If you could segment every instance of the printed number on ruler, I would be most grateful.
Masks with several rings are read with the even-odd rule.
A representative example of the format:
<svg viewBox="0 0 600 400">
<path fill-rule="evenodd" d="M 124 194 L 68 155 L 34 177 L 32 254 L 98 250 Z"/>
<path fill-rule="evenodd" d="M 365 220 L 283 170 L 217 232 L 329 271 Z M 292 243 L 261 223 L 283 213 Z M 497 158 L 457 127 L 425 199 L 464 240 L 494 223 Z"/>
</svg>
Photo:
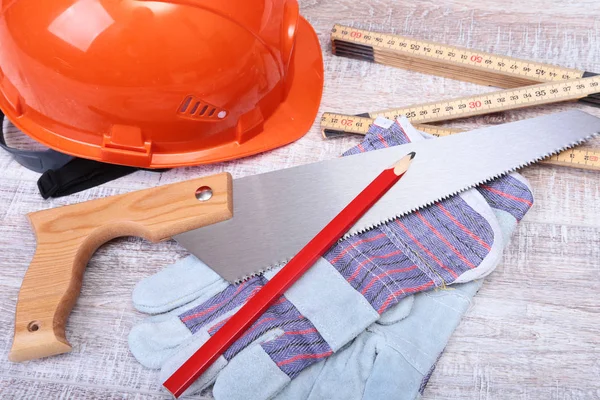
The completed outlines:
<svg viewBox="0 0 600 400">
<path fill-rule="evenodd" d="M 566 80 L 581 78 L 585 71 L 532 62 L 504 56 L 500 56 L 488 53 L 421 40 L 416 40 L 396 35 L 368 31 L 336 24 L 332 31 L 332 39 L 345 41 L 403 53 L 415 57 L 460 65 L 466 65 L 512 75 L 518 74 L 524 77 L 531 78 L 543 81 Z"/>
<path fill-rule="evenodd" d="M 342 132 L 360 134 L 366 134 L 371 126 L 374 120 L 373 118 L 353 116 L 328 113 L 324 113 L 321 119 L 321 127 L 327 129 L 333 129 Z"/>
</svg>

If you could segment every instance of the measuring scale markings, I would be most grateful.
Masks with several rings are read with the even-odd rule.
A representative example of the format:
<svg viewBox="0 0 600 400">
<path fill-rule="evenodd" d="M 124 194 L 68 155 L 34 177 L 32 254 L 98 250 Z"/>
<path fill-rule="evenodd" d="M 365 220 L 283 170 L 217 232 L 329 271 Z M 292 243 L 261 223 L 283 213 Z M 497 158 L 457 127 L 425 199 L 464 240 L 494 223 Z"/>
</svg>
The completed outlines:
<svg viewBox="0 0 600 400">
<path fill-rule="evenodd" d="M 375 118 L 381 116 L 392 120 L 404 115 L 420 130 L 440 137 L 462 131 L 425 124 L 559 102 L 581 100 L 592 103 L 600 104 L 600 76 L 588 72 L 509 57 L 426 41 L 416 40 L 394 35 L 368 31 L 335 24 L 332 33 L 332 45 L 334 53 L 389 65 L 508 89 L 491 93 L 368 113 L 368 117 L 328 113 L 323 114 L 321 122 L 324 138 L 331 138 L 345 133 L 366 134 Z M 551 157 L 543 162 L 560 165 L 577 166 L 589 169 L 600 169 L 600 151 L 573 149 Z"/>
</svg>

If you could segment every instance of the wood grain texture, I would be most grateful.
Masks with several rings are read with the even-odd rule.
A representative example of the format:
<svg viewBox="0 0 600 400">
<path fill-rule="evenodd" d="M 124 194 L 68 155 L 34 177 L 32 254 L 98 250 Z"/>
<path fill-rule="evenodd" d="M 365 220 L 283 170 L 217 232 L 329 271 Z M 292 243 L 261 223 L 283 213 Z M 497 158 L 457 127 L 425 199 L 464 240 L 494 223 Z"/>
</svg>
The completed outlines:
<svg viewBox="0 0 600 400">
<path fill-rule="evenodd" d="M 174 235 L 230 219 L 233 214 L 232 179 L 228 172 L 215 175 L 99 199 L 28 214 L 36 240 L 35 254 L 25 274 L 18 298 L 15 321 L 15 333 L 9 357 L 11 361 L 20 362 L 69 352 L 71 347 L 65 336 L 65 325 L 80 290 L 86 266 L 96 249 L 114 238 L 126 236 L 140 237 L 153 242 L 169 239 Z M 196 197 L 196 193 L 200 188 L 210 192 L 211 196 L 200 202 Z"/>
<path fill-rule="evenodd" d="M 425 393 L 425 399 L 600 399 L 600 296 L 596 293 L 600 283 L 600 176 L 597 172 L 536 165 L 522 171 L 533 187 L 536 203 L 514 236 L 502 262 L 486 282 L 443 355 Z M 0 335 L 3 344 L 0 356 L 0 398 L 14 399 L 47 398 L 151 398 L 170 398 L 160 387 L 156 372 L 140 367 L 127 350 L 127 335 L 132 326 L 144 317 L 131 306 L 131 291 L 136 282 L 186 254 L 173 240 L 154 244 L 135 238 L 118 239 L 100 248 L 88 266 L 80 296 L 66 328 L 73 347 L 72 353 L 20 364 L 7 362 L 12 336 L 14 312 L 19 287 L 35 248 L 35 239 L 25 216 L 29 212 L 226 171 L 237 177 L 332 158 L 358 142 L 361 138 L 347 137 L 325 141 L 321 136 L 317 120 L 308 134 L 298 142 L 269 153 L 227 163 L 174 170 L 162 174 L 139 172 L 98 188 L 64 198 L 42 201 L 35 186 L 37 175 L 19 166 L 4 153 L 0 153 L 0 298 Z M 334 23 L 395 32 L 399 34 L 600 73 L 600 4 L 596 1 L 521 1 L 463 0 L 403 2 L 384 0 L 301 0 L 301 11 L 318 31 L 325 57 L 325 89 L 321 111 L 355 113 L 403 106 L 495 90 L 485 87 L 359 61 L 333 57 L 330 53 L 329 32 Z M 470 128 L 524 118 L 576 107 L 600 117 L 600 110 L 578 104 L 540 107 L 454 122 L 448 126 Z"/>
</svg>

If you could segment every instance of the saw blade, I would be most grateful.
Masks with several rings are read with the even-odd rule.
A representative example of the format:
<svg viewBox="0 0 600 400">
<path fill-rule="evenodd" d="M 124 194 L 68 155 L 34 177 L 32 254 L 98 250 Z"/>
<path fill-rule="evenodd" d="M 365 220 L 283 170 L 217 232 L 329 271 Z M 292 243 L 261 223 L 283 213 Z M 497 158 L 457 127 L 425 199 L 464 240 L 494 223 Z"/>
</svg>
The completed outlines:
<svg viewBox="0 0 600 400">
<path fill-rule="evenodd" d="M 384 169 L 412 150 L 418 155 L 406 176 L 369 210 L 346 234 L 351 236 L 454 195 L 579 144 L 600 132 L 600 119 L 580 111 L 568 111 L 550 115 L 476 130 L 442 138 L 417 142 L 238 179 L 233 182 L 234 217 L 230 220 L 175 236 L 176 240 L 229 282 L 237 282 L 282 264 L 291 258 L 370 182 Z"/>
</svg>

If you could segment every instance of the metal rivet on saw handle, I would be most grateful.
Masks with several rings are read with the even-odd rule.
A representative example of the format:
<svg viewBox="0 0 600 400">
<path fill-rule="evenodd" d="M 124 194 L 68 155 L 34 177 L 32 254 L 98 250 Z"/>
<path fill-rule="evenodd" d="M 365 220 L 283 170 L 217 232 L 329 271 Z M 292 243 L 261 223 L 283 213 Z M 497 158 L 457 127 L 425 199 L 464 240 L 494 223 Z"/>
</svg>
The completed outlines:
<svg viewBox="0 0 600 400">
<path fill-rule="evenodd" d="M 212 198 L 213 194 L 213 192 L 211 188 L 207 186 L 202 186 L 197 189 L 195 193 L 195 198 L 196 196 L 197 200 L 202 201 L 202 202 L 207 201 Z"/>
</svg>

